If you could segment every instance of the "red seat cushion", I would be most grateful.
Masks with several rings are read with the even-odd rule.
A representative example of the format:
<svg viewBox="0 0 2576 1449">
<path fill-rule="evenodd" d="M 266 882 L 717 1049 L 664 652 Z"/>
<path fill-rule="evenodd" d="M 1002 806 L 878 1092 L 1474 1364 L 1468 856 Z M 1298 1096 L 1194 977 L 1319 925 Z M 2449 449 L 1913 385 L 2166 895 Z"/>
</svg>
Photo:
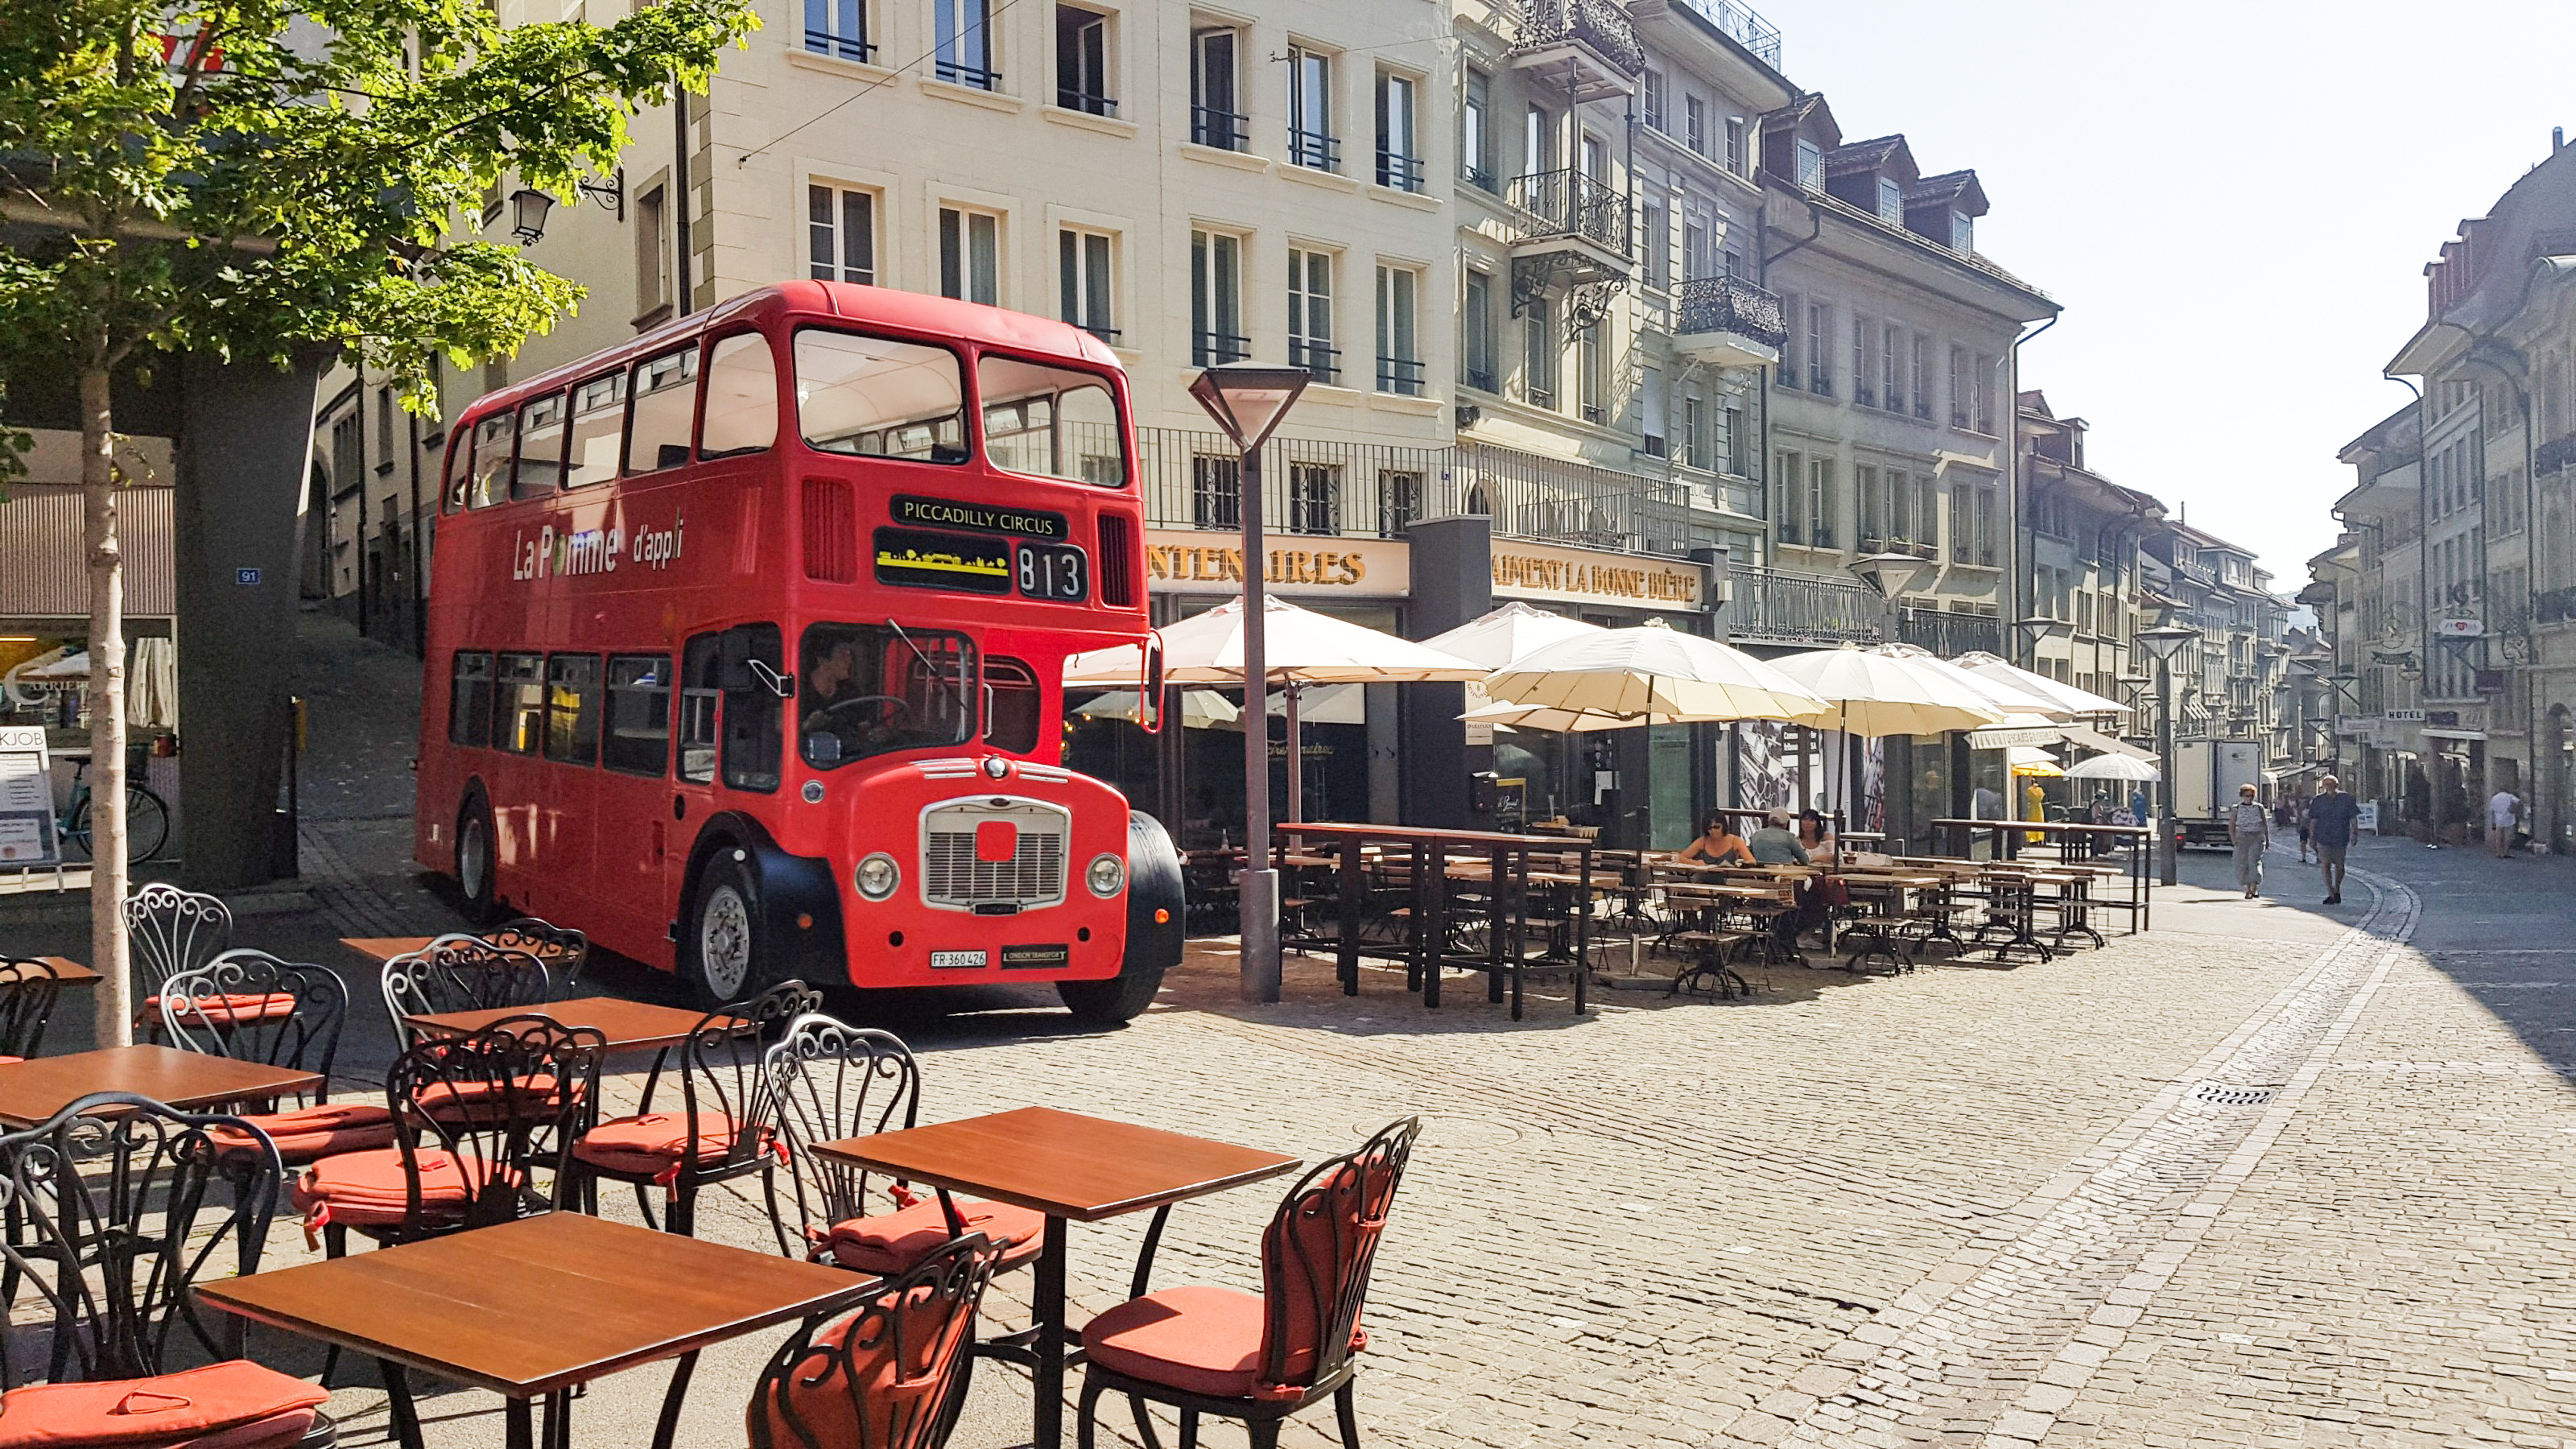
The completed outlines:
<svg viewBox="0 0 2576 1449">
<path fill-rule="evenodd" d="M 692 1152 L 685 1112 L 641 1114 L 604 1121 L 586 1133 L 573 1149 L 575 1159 L 604 1172 L 643 1178 L 656 1177 L 674 1168 L 688 1152 L 692 1165 L 703 1168 L 723 1165 L 733 1149 L 737 1130 L 729 1116 L 703 1112 L 697 1117 L 699 1132 Z M 776 1134 L 765 1127 L 759 1131 L 757 1151 L 769 1151 Z"/>
<path fill-rule="evenodd" d="M 323 1103 L 279 1113 L 247 1115 L 243 1119 L 260 1128 L 274 1142 L 284 1166 L 301 1166 L 338 1153 L 393 1147 L 395 1127 L 390 1109 L 379 1104 L 351 1103 Z M 255 1151 L 253 1138 L 237 1129 L 219 1126 L 208 1129 L 208 1137 L 218 1151 L 228 1157 Z"/>
<path fill-rule="evenodd" d="M 296 1180 L 292 1192 L 293 1207 L 305 1216 L 309 1230 L 334 1223 L 347 1226 L 378 1227 L 405 1225 L 409 1196 L 403 1156 L 398 1147 L 338 1154 L 316 1161 Z M 516 1188 L 521 1174 L 503 1164 L 460 1158 L 444 1149 L 426 1148 L 417 1153 L 422 1216 L 430 1222 L 463 1218 L 470 1203 L 485 1189 Z"/>
<path fill-rule="evenodd" d="M 171 1449 L 264 1449 L 271 1445 L 293 1445 L 308 1432 L 329 1394 L 320 1387 L 244 1360 L 232 1360 L 154 1378 L 36 1385 L 12 1390 L 0 1397 L 0 1449 L 66 1449 L 70 1446 L 167 1446 Z"/>
<path fill-rule="evenodd" d="M 437 1081 L 424 1084 L 413 1094 L 417 1106 L 434 1120 L 451 1127 L 496 1125 L 507 1116 L 542 1118 L 555 1116 L 561 1106 L 557 1081 L 553 1074 L 538 1072 L 517 1079 L 505 1089 L 504 1084 L 490 1080 Z M 582 1084 L 575 1083 L 575 1100 L 582 1096 Z"/>
<path fill-rule="evenodd" d="M 0 1054 L 0 1065 L 13 1064 L 21 1062 L 26 1059 L 19 1056 Z"/>
<path fill-rule="evenodd" d="M 1264 1301 L 1257 1295 L 1211 1286 L 1175 1286 L 1131 1300 L 1094 1317 L 1081 1335 L 1089 1361 L 1113 1372 L 1190 1393 L 1229 1398 L 1252 1398 L 1259 1377 L 1264 1328 Z"/>
<path fill-rule="evenodd" d="M 928 1443 L 926 1428 L 953 1380 L 974 1314 L 938 1300 L 929 1288 L 915 1288 L 900 1308 L 881 1297 L 881 1311 L 856 1312 L 823 1329 L 787 1372 L 764 1374 L 747 1411 L 755 1443 L 873 1446 Z M 869 1336 L 850 1352 L 847 1372 L 839 1354 L 855 1329 Z"/>
<path fill-rule="evenodd" d="M 870 1273 L 892 1276 L 907 1271 L 960 1233 L 953 1230 L 935 1195 L 898 1211 L 840 1222 L 819 1237 L 816 1256 L 828 1255 L 843 1266 Z M 1002 1247 L 1001 1268 L 1013 1268 L 1033 1259 L 1043 1246 L 1044 1216 L 1032 1210 L 1006 1204 L 961 1199 L 955 1204 L 968 1232 L 981 1233 Z"/>
<path fill-rule="evenodd" d="M 294 1015 L 298 999 L 290 993 L 225 994 L 181 1000 L 176 1013 L 193 1024 L 205 1024 L 220 1027 L 282 1019 Z M 156 1022 L 161 1018 L 162 998 L 157 995 L 146 998 L 140 1013 Z"/>
</svg>

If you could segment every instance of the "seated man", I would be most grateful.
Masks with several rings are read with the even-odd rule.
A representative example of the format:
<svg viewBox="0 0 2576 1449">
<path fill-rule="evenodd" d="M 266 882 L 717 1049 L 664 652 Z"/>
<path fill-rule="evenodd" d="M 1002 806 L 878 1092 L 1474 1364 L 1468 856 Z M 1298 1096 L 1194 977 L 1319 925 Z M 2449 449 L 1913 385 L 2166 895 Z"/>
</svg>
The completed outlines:
<svg viewBox="0 0 2576 1449">
<path fill-rule="evenodd" d="M 1757 830 L 1747 843 L 1755 862 L 1759 864 L 1810 864 L 1810 855 L 1790 830 L 1791 816 L 1785 809 L 1773 809 L 1766 815 L 1764 828 Z"/>
</svg>

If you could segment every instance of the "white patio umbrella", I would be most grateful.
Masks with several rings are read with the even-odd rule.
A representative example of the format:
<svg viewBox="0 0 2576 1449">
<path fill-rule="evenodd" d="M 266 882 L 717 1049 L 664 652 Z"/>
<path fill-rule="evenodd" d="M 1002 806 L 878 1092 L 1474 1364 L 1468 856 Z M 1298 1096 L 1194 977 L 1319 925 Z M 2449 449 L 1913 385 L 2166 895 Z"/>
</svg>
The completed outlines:
<svg viewBox="0 0 2576 1449">
<path fill-rule="evenodd" d="M 1182 691 L 1180 713 L 1184 728 L 1218 728 L 1240 719 L 1241 708 L 1215 690 L 1200 688 Z M 1075 716 L 1091 719 L 1133 719 L 1139 717 L 1140 690 L 1132 688 L 1104 692 L 1072 711 Z"/>
<path fill-rule="evenodd" d="M 1621 716 L 1666 716 L 1665 722 L 1759 719 L 1812 722 L 1829 711 L 1826 701 L 1759 659 L 1723 644 L 1653 622 L 1568 638 L 1511 662 L 1486 679 L 1486 691 L 1499 702 Z"/>
<path fill-rule="evenodd" d="M 1495 702 L 1468 711 L 1456 717 L 1465 722 L 1558 732 L 1583 732 L 1691 722 L 1689 718 L 1657 713 L 1631 715 Z"/>
<path fill-rule="evenodd" d="M 1426 640 L 1425 644 L 1498 670 L 1523 656 L 1567 639 L 1601 633 L 1603 627 L 1542 610 L 1522 601 L 1510 601 L 1478 618 Z M 1478 713 L 1493 703 L 1481 680 L 1466 685 L 1464 722 L 1518 724 L 1540 729 L 1616 727 L 1599 725 L 1561 726 L 1538 722 L 1486 717 Z"/>
<path fill-rule="evenodd" d="M 1932 734 L 1996 724 L 2008 713 L 1941 671 L 1905 654 L 1847 644 L 1838 648 L 1793 654 L 1771 661 L 1775 668 L 1807 691 L 1829 702 L 1828 718 L 1814 723 L 1864 736 Z"/>
<path fill-rule="evenodd" d="M 1308 684 L 1472 681 L 1484 677 L 1487 669 L 1471 661 L 1373 629 L 1333 618 L 1272 597 L 1265 599 L 1265 682 L 1287 686 L 1288 781 L 1287 820 L 1300 819 L 1302 782 L 1298 692 Z M 1242 600 L 1238 598 L 1159 630 L 1164 650 L 1166 681 L 1179 684 L 1244 685 Z M 1065 684 L 1136 685 L 1143 673 L 1143 652 L 1140 646 L 1119 646 L 1070 657 L 1065 664 Z"/>
<path fill-rule="evenodd" d="M 2090 757 L 2066 769 L 2066 776 L 2075 779 L 2148 782 L 2161 781 L 2161 770 L 2154 764 L 2122 754 L 2103 754 Z"/>
<path fill-rule="evenodd" d="M 1903 643 L 1878 644 L 1873 651 L 1906 659 L 1918 668 L 1927 669 L 1954 683 L 1962 690 L 2004 712 L 2007 727 L 2023 721 L 2015 717 L 2036 717 L 2028 722 L 2047 723 L 2070 719 L 2072 712 L 2060 701 L 2029 688 L 2009 676 L 1982 674 L 1964 668 L 1955 661 L 1943 660 L 1922 647 Z"/>
<path fill-rule="evenodd" d="M 2066 714 L 2086 716 L 2110 714 L 2127 715 L 2133 711 L 2127 705 L 2049 678 L 2018 666 L 1990 653 L 1979 651 L 1960 656 L 1954 663 L 1961 668 L 1977 675 L 2010 682 L 2028 692 L 2056 701 Z"/>
</svg>

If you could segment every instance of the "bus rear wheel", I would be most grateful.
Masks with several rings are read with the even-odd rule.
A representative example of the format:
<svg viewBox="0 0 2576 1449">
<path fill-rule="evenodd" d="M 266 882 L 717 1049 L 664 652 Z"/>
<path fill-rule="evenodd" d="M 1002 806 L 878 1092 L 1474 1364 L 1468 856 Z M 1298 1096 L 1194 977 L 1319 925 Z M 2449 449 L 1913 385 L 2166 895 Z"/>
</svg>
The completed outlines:
<svg viewBox="0 0 2576 1449">
<path fill-rule="evenodd" d="M 762 929 L 762 904 L 756 876 L 740 846 L 720 846 L 701 870 L 680 939 L 679 978 L 701 1008 L 710 1011 L 758 993 L 770 983 L 769 959 L 773 950 Z"/>
<path fill-rule="evenodd" d="M 496 918 L 494 833 L 490 809 L 479 791 L 469 795 L 459 814 L 456 830 L 455 873 L 469 919 L 480 925 Z"/>
</svg>

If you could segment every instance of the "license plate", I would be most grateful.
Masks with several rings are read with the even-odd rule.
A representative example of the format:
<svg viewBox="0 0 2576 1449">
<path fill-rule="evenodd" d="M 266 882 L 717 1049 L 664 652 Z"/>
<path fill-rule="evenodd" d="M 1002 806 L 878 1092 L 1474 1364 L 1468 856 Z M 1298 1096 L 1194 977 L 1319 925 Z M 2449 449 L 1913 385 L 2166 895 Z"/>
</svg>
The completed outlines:
<svg viewBox="0 0 2576 1449">
<path fill-rule="evenodd" d="M 1002 948 L 1001 964 L 1003 969 L 1026 969 L 1068 966 L 1070 959 L 1069 946 L 1062 944 L 1035 944 L 1031 945 L 1007 945 Z"/>
<path fill-rule="evenodd" d="M 989 954 L 985 949 L 967 950 L 934 950 L 930 957 L 930 968 L 936 970 L 959 969 L 979 969 L 989 965 Z"/>
</svg>

